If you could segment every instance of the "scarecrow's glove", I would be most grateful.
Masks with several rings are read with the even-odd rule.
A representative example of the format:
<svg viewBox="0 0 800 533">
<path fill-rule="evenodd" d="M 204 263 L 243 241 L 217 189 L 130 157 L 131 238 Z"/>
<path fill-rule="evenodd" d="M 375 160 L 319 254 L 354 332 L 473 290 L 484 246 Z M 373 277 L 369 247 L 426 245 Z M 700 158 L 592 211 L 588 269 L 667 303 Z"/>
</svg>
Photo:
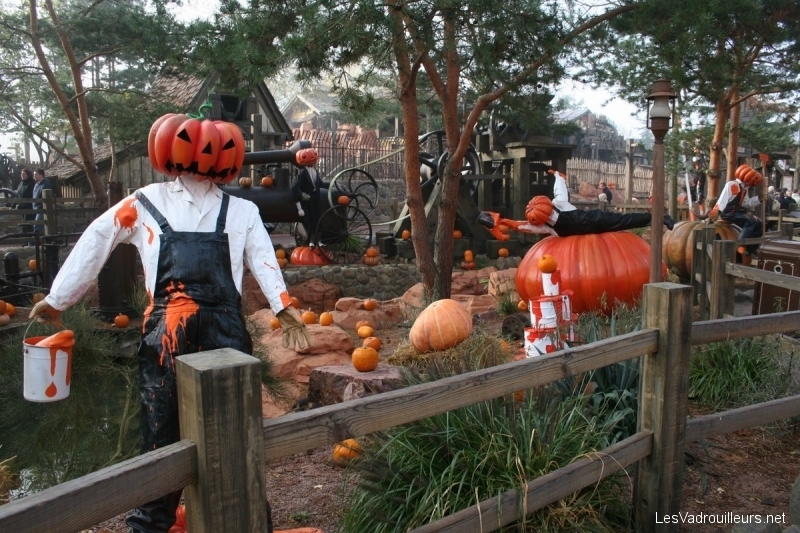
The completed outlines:
<svg viewBox="0 0 800 533">
<path fill-rule="evenodd" d="M 43 299 L 35 304 L 29 315 L 29 319 L 34 319 L 38 322 L 43 323 L 50 323 L 60 327 L 61 323 L 60 317 L 61 311 L 58 310 L 52 307 L 46 300 Z"/>
<path fill-rule="evenodd" d="M 306 327 L 298 311 L 291 307 L 287 307 L 280 311 L 276 316 L 280 322 L 283 333 L 282 342 L 284 348 L 291 348 L 296 351 L 300 351 L 308 348 L 311 344 L 310 336 Z"/>
</svg>

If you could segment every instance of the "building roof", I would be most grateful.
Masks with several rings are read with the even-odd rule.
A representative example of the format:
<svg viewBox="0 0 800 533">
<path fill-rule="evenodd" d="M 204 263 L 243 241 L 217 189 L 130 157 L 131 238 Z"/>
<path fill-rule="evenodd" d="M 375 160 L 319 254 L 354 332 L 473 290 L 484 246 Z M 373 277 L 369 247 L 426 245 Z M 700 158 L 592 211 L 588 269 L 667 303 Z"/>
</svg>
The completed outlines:
<svg viewBox="0 0 800 533">
<path fill-rule="evenodd" d="M 561 122 L 568 122 L 576 120 L 592 112 L 586 107 L 582 108 L 565 110 L 556 113 L 556 121 Z"/>
</svg>

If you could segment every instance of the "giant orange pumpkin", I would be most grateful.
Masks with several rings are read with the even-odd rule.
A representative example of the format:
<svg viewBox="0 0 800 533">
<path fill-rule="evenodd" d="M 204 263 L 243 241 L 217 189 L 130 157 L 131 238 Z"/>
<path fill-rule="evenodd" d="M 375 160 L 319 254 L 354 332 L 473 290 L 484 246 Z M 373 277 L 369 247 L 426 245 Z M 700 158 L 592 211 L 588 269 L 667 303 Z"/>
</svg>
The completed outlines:
<svg viewBox="0 0 800 533">
<path fill-rule="evenodd" d="M 516 289 L 521 298 L 526 301 L 542 295 L 541 271 L 538 265 L 539 259 L 547 253 L 557 259 L 561 277 L 560 289 L 572 291 L 571 301 L 573 311 L 577 313 L 595 310 L 611 311 L 615 302 L 634 304 L 641 296 L 643 285 L 649 282 L 650 247 L 648 243 L 633 233 L 623 231 L 598 234 L 563 237 L 547 237 L 530 249 L 519 265 L 516 276 Z M 668 272 L 662 262 L 663 276 Z M 603 302 L 607 304 L 605 308 L 601 307 Z"/>
<path fill-rule="evenodd" d="M 432 303 L 420 313 L 409 332 L 409 340 L 413 347 L 421 352 L 438 351 L 449 349 L 468 338 L 472 332 L 472 317 L 460 303 L 451 299 L 442 299 Z"/>
<path fill-rule="evenodd" d="M 237 177 L 242 166 L 245 153 L 245 143 L 241 130 L 235 124 L 222 121 L 200 120 L 181 114 L 169 114 L 161 117 L 152 125 L 148 138 L 148 153 L 151 164 L 156 171 L 173 177 L 184 174 L 193 174 L 197 177 L 219 183 L 228 183 Z"/>
<path fill-rule="evenodd" d="M 694 230 L 705 225 L 700 221 L 682 221 L 675 224 L 674 228 L 664 234 L 662 244 L 662 255 L 668 267 L 676 270 L 679 277 L 683 279 L 688 279 L 691 273 L 695 243 Z M 717 240 L 736 240 L 740 232 L 739 227 L 723 221 L 719 221 L 714 224 Z"/>
<path fill-rule="evenodd" d="M 297 247 L 293 249 L 290 258 L 290 262 L 295 265 L 324 265 L 329 264 L 329 260 L 315 249 L 308 247 Z"/>
</svg>

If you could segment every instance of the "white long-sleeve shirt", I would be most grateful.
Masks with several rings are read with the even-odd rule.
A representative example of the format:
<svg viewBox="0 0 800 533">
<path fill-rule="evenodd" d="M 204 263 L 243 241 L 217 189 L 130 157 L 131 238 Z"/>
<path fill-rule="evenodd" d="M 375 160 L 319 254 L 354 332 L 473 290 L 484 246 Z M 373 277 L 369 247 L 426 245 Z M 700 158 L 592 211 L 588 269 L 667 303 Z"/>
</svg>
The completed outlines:
<svg viewBox="0 0 800 533">
<path fill-rule="evenodd" d="M 158 224 L 146 209 L 134 196 L 129 196 L 94 220 L 75 245 L 56 277 L 46 301 L 55 309 L 62 310 L 77 302 L 90 287 L 113 250 L 120 243 L 130 243 L 137 247 L 144 268 L 146 289 L 150 295 L 154 293 L 159 255 L 161 231 Z M 270 238 L 259 216 L 257 206 L 249 201 L 230 196 L 225 228 L 229 241 L 232 277 L 237 289 L 241 294 L 245 261 L 276 314 L 289 305 L 289 298 Z M 198 182 L 189 176 L 177 178 L 172 182 L 149 185 L 140 190 L 167 220 L 173 231 L 188 232 L 214 232 L 223 192 L 209 181 Z"/>
<path fill-rule="evenodd" d="M 743 191 L 747 188 L 741 180 L 737 179 L 726 182 L 715 205 L 714 210 L 716 210 L 720 213 L 724 212 L 729 203 L 733 200 Z M 745 192 L 741 204 L 742 208 L 754 208 L 761 204 L 758 196 L 748 197 Z"/>
</svg>

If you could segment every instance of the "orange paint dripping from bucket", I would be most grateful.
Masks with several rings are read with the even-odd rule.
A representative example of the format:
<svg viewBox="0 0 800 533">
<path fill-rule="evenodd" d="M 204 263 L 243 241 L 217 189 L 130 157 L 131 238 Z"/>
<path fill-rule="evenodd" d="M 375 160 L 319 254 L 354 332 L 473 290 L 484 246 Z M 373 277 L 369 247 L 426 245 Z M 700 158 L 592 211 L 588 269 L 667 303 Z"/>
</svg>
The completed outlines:
<svg viewBox="0 0 800 533">
<path fill-rule="evenodd" d="M 45 392 L 45 394 L 48 398 L 52 398 L 56 395 L 58 391 L 56 386 L 54 382 L 51 382 L 51 383 L 48 387 Z"/>
</svg>

